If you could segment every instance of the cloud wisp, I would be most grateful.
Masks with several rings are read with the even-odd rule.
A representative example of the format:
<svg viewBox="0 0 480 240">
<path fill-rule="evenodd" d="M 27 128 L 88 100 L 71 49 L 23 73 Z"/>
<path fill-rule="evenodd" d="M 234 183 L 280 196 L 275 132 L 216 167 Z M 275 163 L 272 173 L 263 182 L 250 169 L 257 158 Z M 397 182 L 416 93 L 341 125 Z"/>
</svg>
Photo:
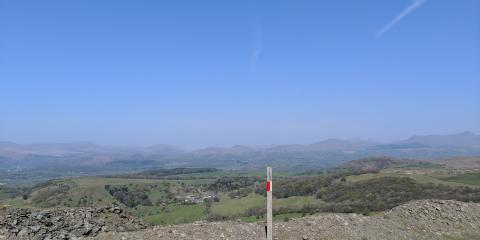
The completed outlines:
<svg viewBox="0 0 480 240">
<path fill-rule="evenodd" d="M 405 9 L 397 16 L 390 22 L 385 26 L 377 32 L 377 37 L 380 37 L 390 30 L 392 28 L 405 17 L 413 12 L 423 5 L 427 0 L 413 0 L 413 3 L 410 5 Z"/>
<path fill-rule="evenodd" d="M 253 72 L 254 72 L 256 68 L 257 62 L 261 55 L 263 46 L 263 33 L 261 28 L 258 28 L 255 35 L 255 43 L 254 48 L 251 54 L 250 63 L 250 71 Z"/>
<path fill-rule="evenodd" d="M 255 49 L 252 53 L 250 64 L 250 71 L 253 72 L 254 72 L 256 68 L 256 64 L 261 54 L 261 48 L 256 48 L 258 49 Z"/>
</svg>

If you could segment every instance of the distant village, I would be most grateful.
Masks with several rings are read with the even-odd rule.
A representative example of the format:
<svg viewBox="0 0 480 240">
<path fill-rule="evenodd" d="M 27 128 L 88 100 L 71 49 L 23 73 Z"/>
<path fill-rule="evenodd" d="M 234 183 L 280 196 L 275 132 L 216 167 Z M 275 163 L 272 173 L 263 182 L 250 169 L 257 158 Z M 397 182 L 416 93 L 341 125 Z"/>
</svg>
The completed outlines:
<svg viewBox="0 0 480 240">
<path fill-rule="evenodd" d="M 179 195 L 175 196 L 175 199 L 178 201 L 183 203 L 184 204 L 197 204 L 202 203 L 207 201 L 214 202 L 218 202 L 219 200 L 218 196 L 212 192 L 208 192 L 210 193 L 203 193 L 195 195 L 194 194 L 188 195 Z"/>
</svg>

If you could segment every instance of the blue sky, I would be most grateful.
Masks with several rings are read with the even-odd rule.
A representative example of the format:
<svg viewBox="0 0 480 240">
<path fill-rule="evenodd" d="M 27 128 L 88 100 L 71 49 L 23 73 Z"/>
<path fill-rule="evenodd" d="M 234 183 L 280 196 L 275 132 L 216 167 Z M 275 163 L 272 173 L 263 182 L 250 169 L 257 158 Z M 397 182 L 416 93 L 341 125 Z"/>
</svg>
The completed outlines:
<svg viewBox="0 0 480 240">
<path fill-rule="evenodd" d="M 106 144 L 131 144 L 142 145 L 167 143 L 188 147 L 197 147 L 214 145 L 308 143 L 327 138 L 356 138 L 385 141 L 401 139 L 414 134 L 451 133 L 468 130 L 480 133 L 480 0 L 449 0 L 281 1 L 277 0 L 239 1 L 184 1 L 118 1 L 90 0 L 48 1 L 0 0 L 0 140 L 23 142 L 62 142 L 86 140 Z"/>
</svg>

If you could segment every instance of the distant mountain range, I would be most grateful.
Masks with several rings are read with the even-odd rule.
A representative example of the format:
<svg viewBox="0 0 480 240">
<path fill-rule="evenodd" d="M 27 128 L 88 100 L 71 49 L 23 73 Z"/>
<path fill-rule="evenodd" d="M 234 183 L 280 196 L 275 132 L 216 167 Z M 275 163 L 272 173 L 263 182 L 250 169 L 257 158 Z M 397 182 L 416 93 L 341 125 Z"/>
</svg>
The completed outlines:
<svg viewBox="0 0 480 240">
<path fill-rule="evenodd" d="M 432 135 L 418 136 L 414 136 L 402 142 L 402 143 L 415 144 L 414 143 L 427 145 L 440 147 L 444 146 L 449 147 L 453 147 L 476 148 L 480 148 L 480 135 L 475 134 L 469 131 L 450 135 Z"/>
<path fill-rule="evenodd" d="M 320 168 L 336 166 L 350 160 L 375 156 L 387 156 L 405 159 L 425 159 L 467 156 L 480 156 L 480 135 L 470 132 L 463 132 L 449 135 L 436 135 L 414 136 L 405 140 L 385 144 L 367 141 L 355 140 L 328 139 L 307 145 L 297 144 L 284 145 L 252 146 L 213 147 L 187 151 L 171 145 L 158 145 L 146 147 L 128 146 L 104 146 L 88 142 L 19 144 L 10 142 L 0 142 L 0 170 L 43 168 L 69 169 L 69 171 L 84 171 L 112 169 L 121 171 L 126 170 L 146 169 L 154 167 L 211 167 L 235 169 L 252 169 L 263 168 L 266 164 L 282 169 L 295 170 L 299 171 L 312 168 Z"/>
</svg>

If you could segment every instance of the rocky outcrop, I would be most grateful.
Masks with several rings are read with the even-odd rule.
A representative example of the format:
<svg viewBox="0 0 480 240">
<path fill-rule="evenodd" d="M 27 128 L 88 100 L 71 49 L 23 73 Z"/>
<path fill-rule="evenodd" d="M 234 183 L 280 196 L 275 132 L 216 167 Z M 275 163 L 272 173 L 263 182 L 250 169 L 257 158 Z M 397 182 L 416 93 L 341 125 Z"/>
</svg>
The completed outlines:
<svg viewBox="0 0 480 240">
<path fill-rule="evenodd" d="M 480 203 L 467 203 L 454 201 L 426 200 L 419 201 L 413 201 L 375 216 L 364 216 L 356 214 L 320 214 L 291 220 L 287 222 L 278 222 L 274 224 L 274 239 L 296 240 L 335 239 L 339 240 L 350 239 L 362 240 L 411 239 L 480 239 Z M 167 240 L 180 239 L 217 239 L 244 240 L 265 239 L 264 224 L 237 222 L 200 222 L 182 225 L 155 227 L 135 232 L 125 233 L 117 232 L 101 233 L 93 239 L 99 240 L 122 239 L 139 239 L 150 240 L 163 239 Z"/>
<path fill-rule="evenodd" d="M 23 209 L 13 209 L 0 211 L 0 239 L 54 239 L 125 240 L 129 239 L 158 240 L 188 239 L 205 240 L 215 239 L 246 240 L 265 239 L 264 225 L 260 223 L 246 223 L 238 221 L 216 222 L 200 222 L 171 226 L 158 226 L 145 229 L 142 223 L 124 212 L 119 208 L 86 208 L 39 211 Z M 400 239 L 480 239 L 480 204 L 443 200 L 420 200 L 410 202 L 374 216 L 364 216 L 356 214 L 320 214 L 291 220 L 287 222 L 274 222 L 274 239 L 296 240 L 337 239 L 373 240 Z"/>
<path fill-rule="evenodd" d="M 49 239 L 53 240 L 58 239 L 77 239 L 81 237 L 90 237 L 95 236 L 101 232 L 110 232 L 108 231 L 122 232 L 140 230 L 146 226 L 136 218 L 124 212 L 119 207 L 106 207 L 104 208 L 82 208 L 46 210 L 40 211 L 28 209 L 8 209 L 0 210 L 0 239 Z"/>
</svg>

